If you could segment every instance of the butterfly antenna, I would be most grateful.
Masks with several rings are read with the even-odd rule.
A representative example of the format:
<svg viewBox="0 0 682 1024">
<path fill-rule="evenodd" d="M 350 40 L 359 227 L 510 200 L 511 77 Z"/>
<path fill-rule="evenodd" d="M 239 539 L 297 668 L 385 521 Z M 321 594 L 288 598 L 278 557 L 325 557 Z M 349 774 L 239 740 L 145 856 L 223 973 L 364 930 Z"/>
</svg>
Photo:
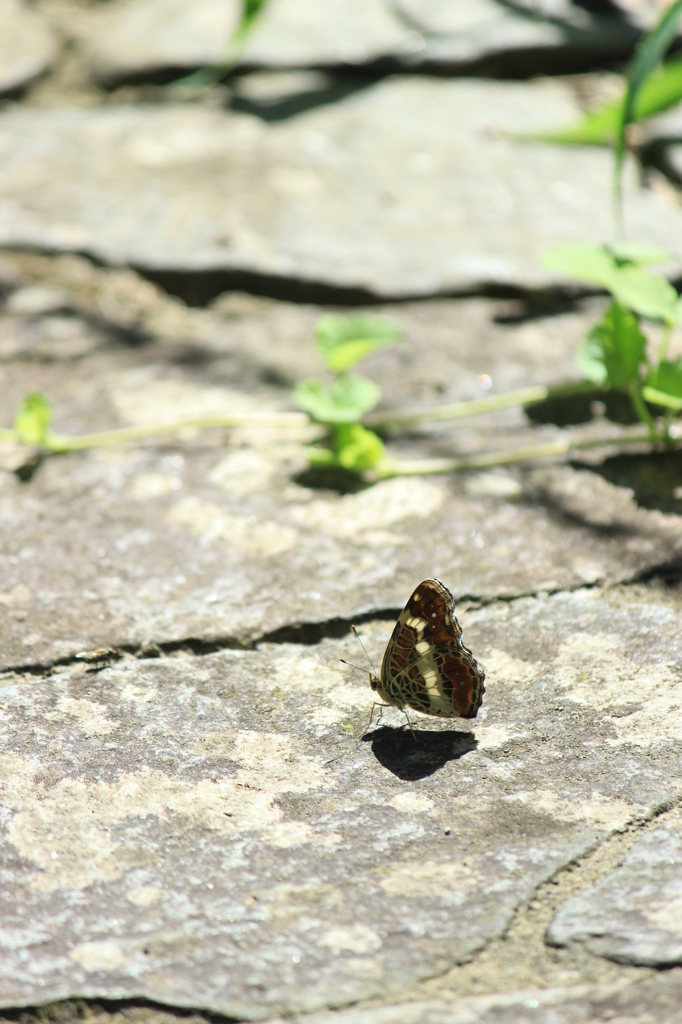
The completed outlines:
<svg viewBox="0 0 682 1024">
<path fill-rule="evenodd" d="M 366 649 L 354 625 L 351 625 L 351 629 L 354 635 L 357 639 L 361 646 L 369 662 L 371 668 L 374 675 L 377 676 L 378 674 L 375 667 L 373 662 Z"/>
<path fill-rule="evenodd" d="M 363 673 L 367 670 L 363 668 L 347 661 L 345 659 L 339 658 L 340 662 L 349 666 Z"/>
</svg>

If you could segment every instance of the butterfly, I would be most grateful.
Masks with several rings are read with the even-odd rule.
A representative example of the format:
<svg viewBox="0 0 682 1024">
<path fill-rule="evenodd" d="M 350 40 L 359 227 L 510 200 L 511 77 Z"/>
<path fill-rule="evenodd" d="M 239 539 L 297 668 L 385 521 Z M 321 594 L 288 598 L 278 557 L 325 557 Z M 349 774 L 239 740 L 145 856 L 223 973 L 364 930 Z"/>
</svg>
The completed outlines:
<svg viewBox="0 0 682 1024">
<path fill-rule="evenodd" d="M 406 706 L 428 715 L 443 717 L 475 718 L 479 710 L 485 690 L 485 674 L 471 652 L 462 642 L 462 631 L 455 614 L 454 598 L 442 582 L 436 579 L 426 579 L 417 586 L 399 617 L 385 651 L 379 676 L 370 672 L 369 683 L 384 705 L 391 705 L 405 712 Z"/>
</svg>

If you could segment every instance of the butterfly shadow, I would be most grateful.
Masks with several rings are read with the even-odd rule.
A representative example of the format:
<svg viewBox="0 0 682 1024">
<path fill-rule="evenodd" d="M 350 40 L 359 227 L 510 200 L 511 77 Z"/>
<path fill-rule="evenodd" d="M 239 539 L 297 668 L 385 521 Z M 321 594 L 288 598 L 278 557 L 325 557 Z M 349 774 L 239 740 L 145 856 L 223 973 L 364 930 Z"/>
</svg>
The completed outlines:
<svg viewBox="0 0 682 1024">
<path fill-rule="evenodd" d="M 405 781 L 415 781 L 430 776 L 440 769 L 449 761 L 456 760 L 477 748 L 478 742 L 472 732 L 462 732 L 451 729 L 440 731 L 423 730 L 415 729 L 413 733 L 408 729 L 382 726 L 363 737 L 363 742 L 371 743 L 372 751 L 379 762 L 394 775 Z"/>
</svg>

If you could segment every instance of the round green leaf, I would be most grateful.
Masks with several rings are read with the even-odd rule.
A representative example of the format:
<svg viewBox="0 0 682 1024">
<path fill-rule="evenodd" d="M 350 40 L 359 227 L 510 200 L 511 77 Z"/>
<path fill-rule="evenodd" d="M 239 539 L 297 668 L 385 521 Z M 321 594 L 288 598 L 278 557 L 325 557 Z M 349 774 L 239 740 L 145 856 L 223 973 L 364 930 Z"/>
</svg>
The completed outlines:
<svg viewBox="0 0 682 1024">
<path fill-rule="evenodd" d="M 52 406 L 41 393 L 36 392 L 28 395 L 21 404 L 14 423 L 14 428 L 19 439 L 23 444 L 38 446 L 45 443 L 52 420 Z"/>
<path fill-rule="evenodd" d="M 358 472 L 362 472 L 376 467 L 385 457 L 385 448 L 383 442 L 373 431 L 369 430 L 358 424 L 340 426 L 335 432 L 335 444 L 338 450 L 338 463 L 346 469 Z"/>
<path fill-rule="evenodd" d="M 381 397 L 381 391 L 373 381 L 359 377 L 342 377 L 330 387 L 316 379 L 303 380 L 296 388 L 294 397 L 297 404 L 317 422 L 329 424 L 350 423 L 356 422 L 377 405 Z"/>
<path fill-rule="evenodd" d="M 630 265 L 618 269 L 611 288 L 614 297 L 622 305 L 643 316 L 670 324 L 676 323 L 678 319 L 678 296 L 676 290 L 664 277 L 651 273 L 643 267 Z"/>
<path fill-rule="evenodd" d="M 400 339 L 402 332 L 398 326 L 387 320 L 366 316 L 352 317 L 330 314 L 319 318 L 316 327 L 316 338 L 319 351 L 329 368 L 336 373 L 345 373 L 375 350 L 393 345 Z"/>
<path fill-rule="evenodd" d="M 617 264 L 613 256 L 602 246 L 579 243 L 569 243 L 554 248 L 545 253 L 541 260 L 541 265 L 546 269 L 558 274 L 602 287 L 610 290 L 617 268 Z"/>
</svg>

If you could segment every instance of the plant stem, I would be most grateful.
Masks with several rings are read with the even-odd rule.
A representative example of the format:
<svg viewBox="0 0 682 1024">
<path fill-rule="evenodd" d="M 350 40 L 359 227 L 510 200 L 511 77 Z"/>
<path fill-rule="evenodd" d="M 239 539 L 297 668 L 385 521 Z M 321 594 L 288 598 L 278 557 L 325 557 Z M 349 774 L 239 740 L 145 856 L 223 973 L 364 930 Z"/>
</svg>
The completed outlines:
<svg viewBox="0 0 682 1024">
<path fill-rule="evenodd" d="M 629 391 L 632 403 L 636 413 L 640 419 L 647 427 L 652 441 L 657 442 L 660 438 L 653 419 L 642 397 L 640 390 L 639 382 L 633 381 L 630 385 Z"/>
<path fill-rule="evenodd" d="M 510 392 L 433 408 L 433 409 L 410 413 L 381 413 L 364 417 L 362 421 L 363 425 L 373 428 L 384 427 L 407 427 L 423 423 L 468 417 L 519 405 L 533 405 L 547 400 L 595 392 L 599 389 L 591 382 L 583 381 L 553 388 L 541 385 Z"/>
<path fill-rule="evenodd" d="M 126 428 L 75 437 L 69 437 L 53 434 L 48 437 L 45 447 L 52 453 L 62 453 L 113 445 L 176 433 L 188 429 L 200 429 L 245 427 L 300 427 L 309 425 L 311 421 L 305 413 L 284 413 L 268 413 L 236 414 L 232 416 L 218 416 L 179 421 L 168 423 Z M 4 431 L 8 435 L 12 435 L 12 440 L 17 440 L 14 431 Z"/>
<path fill-rule="evenodd" d="M 649 434 L 639 433 L 622 434 L 616 437 L 585 441 L 567 439 L 503 451 L 488 452 L 451 459 L 437 459 L 415 460 L 408 462 L 394 462 L 384 468 L 379 475 L 383 478 L 395 476 L 440 475 L 503 466 L 556 456 L 566 455 L 570 451 L 588 450 L 593 448 L 645 443 L 649 443 L 651 439 Z"/>
</svg>

